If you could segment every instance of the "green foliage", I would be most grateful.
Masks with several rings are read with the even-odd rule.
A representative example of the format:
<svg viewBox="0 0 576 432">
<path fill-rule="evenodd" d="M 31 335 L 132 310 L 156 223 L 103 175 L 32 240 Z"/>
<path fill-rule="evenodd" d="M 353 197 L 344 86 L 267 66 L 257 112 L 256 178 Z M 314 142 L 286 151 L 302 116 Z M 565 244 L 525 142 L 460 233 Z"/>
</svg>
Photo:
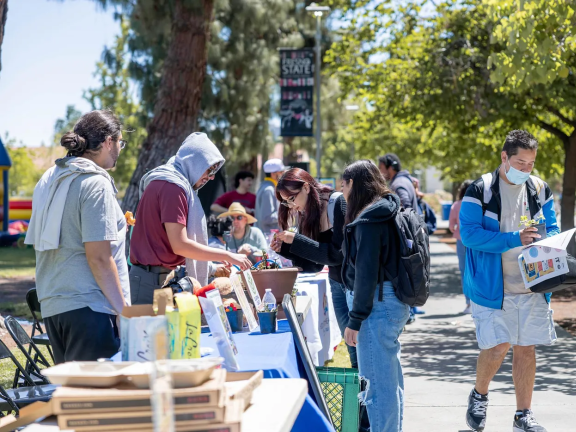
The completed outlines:
<svg viewBox="0 0 576 432">
<path fill-rule="evenodd" d="M 573 82 L 574 64 L 574 53 L 576 49 L 576 35 L 574 31 L 576 24 L 576 4 L 570 0 L 485 0 L 492 20 L 496 23 L 492 33 L 493 42 L 504 45 L 503 51 L 492 53 L 489 66 L 494 65 L 492 80 L 514 89 L 526 90 L 537 84 L 549 85 L 559 81 Z"/>
<path fill-rule="evenodd" d="M 380 154 L 382 146 L 396 148 L 403 159 L 421 161 L 440 168 L 448 180 L 459 181 L 493 169 L 499 164 L 501 147 L 506 133 L 514 129 L 527 128 L 539 138 L 541 145 L 537 166 L 539 174 L 545 177 L 560 172 L 563 144 L 555 139 L 550 128 L 540 129 L 543 123 L 555 124 L 556 118 L 544 106 L 553 102 L 554 92 L 548 87 L 536 93 L 514 92 L 494 80 L 487 66 L 494 55 L 504 51 L 502 43 L 493 38 L 494 23 L 488 9 L 478 0 L 449 0 L 432 5 L 428 2 L 386 2 L 364 4 L 347 9 L 339 40 L 326 55 L 332 71 L 338 77 L 346 92 L 365 102 L 368 108 L 357 114 L 353 127 L 368 155 Z"/>
<path fill-rule="evenodd" d="M 17 147 L 17 142 L 15 138 L 10 138 L 6 132 L 4 143 L 12 162 L 12 166 L 9 172 L 9 196 L 31 196 L 35 186 L 42 174 L 36 167 L 30 155 L 30 150 L 26 148 L 21 141 Z"/>
<path fill-rule="evenodd" d="M 115 168 L 111 173 L 120 191 L 125 191 L 136 165 L 139 149 L 146 136 L 146 126 L 147 118 L 133 94 L 134 89 L 130 79 L 128 44 L 130 28 L 128 22 L 121 16 L 119 17 L 121 32 L 116 38 L 113 47 L 104 51 L 103 60 L 97 63 L 97 69 L 95 75 L 100 79 L 100 87 L 87 90 L 83 96 L 91 105 L 93 109 L 111 109 L 120 119 L 123 125 L 123 139 L 127 140 L 127 145 L 122 151 Z"/>
<path fill-rule="evenodd" d="M 82 116 L 82 112 L 76 109 L 74 105 L 68 105 L 66 109 L 66 113 L 64 117 L 65 118 L 57 119 L 55 123 L 54 130 L 53 145 L 59 146 L 61 138 L 66 132 L 72 131 L 76 123 L 80 118 Z"/>
</svg>

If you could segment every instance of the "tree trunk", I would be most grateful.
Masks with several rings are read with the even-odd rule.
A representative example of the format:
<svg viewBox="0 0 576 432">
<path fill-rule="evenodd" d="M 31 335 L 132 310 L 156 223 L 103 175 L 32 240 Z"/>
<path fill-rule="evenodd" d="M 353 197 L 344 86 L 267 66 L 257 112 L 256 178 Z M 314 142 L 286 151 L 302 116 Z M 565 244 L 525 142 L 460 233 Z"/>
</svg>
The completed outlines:
<svg viewBox="0 0 576 432">
<path fill-rule="evenodd" d="M 565 143 L 565 158 L 563 182 L 561 206 L 561 229 L 564 231 L 574 228 L 574 217 L 575 207 L 576 187 L 576 129 Z M 576 256 L 576 242 L 573 238 L 567 250 L 571 255 Z"/>
<path fill-rule="evenodd" d="M 164 163 L 173 156 L 186 137 L 196 130 L 202 90 L 206 72 L 207 56 L 207 49 L 210 33 L 210 26 L 213 16 L 214 0 L 203 0 L 192 6 L 185 6 L 193 2 L 183 0 L 175 0 L 172 19 L 171 39 L 163 70 L 163 74 L 154 109 L 154 115 L 147 129 L 148 135 L 142 146 L 136 167 L 122 203 L 123 209 L 133 211 L 139 199 L 138 186 L 143 175 L 148 171 Z"/>
<path fill-rule="evenodd" d="M 8 0 L 0 0 L 0 72 L 2 68 L 1 57 L 1 48 L 3 40 L 5 27 L 7 18 L 8 6 L 7 7 Z"/>
</svg>

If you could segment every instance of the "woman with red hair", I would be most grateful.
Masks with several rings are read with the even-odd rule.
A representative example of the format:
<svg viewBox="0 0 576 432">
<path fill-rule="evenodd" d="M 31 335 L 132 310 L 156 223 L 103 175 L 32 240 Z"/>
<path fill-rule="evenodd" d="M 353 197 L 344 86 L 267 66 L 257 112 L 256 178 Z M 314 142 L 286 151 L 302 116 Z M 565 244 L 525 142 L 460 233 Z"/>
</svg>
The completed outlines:
<svg viewBox="0 0 576 432">
<path fill-rule="evenodd" d="M 341 249 L 343 241 L 343 231 L 346 212 L 346 202 L 341 193 L 334 192 L 332 188 L 315 180 L 307 171 L 297 168 L 292 168 L 281 177 L 276 188 L 276 195 L 281 204 L 279 208 L 279 224 L 283 232 L 279 233 L 270 246 L 281 255 L 291 260 L 295 266 L 301 267 L 305 272 L 320 272 L 324 265 L 329 265 L 329 279 L 334 310 L 342 336 L 348 322 L 348 308 L 341 273 L 343 258 Z M 348 346 L 352 367 L 357 368 L 356 348 Z M 297 232 L 288 231 L 293 225 L 292 221 L 296 221 Z"/>
</svg>

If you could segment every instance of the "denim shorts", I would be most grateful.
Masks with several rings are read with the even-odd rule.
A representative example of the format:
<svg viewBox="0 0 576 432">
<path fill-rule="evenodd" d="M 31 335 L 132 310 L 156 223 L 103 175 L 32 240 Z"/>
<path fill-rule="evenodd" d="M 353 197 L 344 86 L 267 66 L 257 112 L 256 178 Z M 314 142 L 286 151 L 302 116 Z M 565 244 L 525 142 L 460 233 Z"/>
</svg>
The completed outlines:
<svg viewBox="0 0 576 432">
<path fill-rule="evenodd" d="M 472 302 L 472 317 L 476 326 L 476 335 L 479 347 L 483 351 L 504 343 L 521 346 L 544 345 L 552 345 L 557 339 L 554 326 L 553 311 L 542 294 L 513 294 L 504 296 L 503 309 L 492 309 Z"/>
</svg>

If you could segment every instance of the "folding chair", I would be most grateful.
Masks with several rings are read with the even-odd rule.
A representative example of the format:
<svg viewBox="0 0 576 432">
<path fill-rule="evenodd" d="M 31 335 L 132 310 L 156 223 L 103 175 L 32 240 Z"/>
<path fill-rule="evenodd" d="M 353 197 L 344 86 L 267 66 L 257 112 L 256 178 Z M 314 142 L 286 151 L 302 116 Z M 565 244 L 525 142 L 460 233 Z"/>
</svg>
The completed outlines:
<svg viewBox="0 0 576 432">
<path fill-rule="evenodd" d="M 26 358 L 26 364 L 25 371 L 32 380 L 32 385 L 43 384 L 50 384 L 50 381 L 42 375 L 39 366 L 50 367 L 50 365 L 42 353 L 14 317 L 8 316 L 5 320 L 5 325 L 8 332 L 20 350 Z M 19 368 L 17 368 L 14 379 L 13 388 L 16 388 L 25 385 L 27 380 L 22 374 Z M 34 358 L 26 350 L 25 345 L 29 345 L 29 350 L 34 352 Z"/>
<path fill-rule="evenodd" d="M 3 412 L 10 412 L 15 411 L 16 415 L 20 414 L 18 409 L 38 401 L 42 401 L 46 402 L 50 400 L 52 394 L 58 386 L 51 384 L 36 386 L 32 378 L 22 366 L 0 338 L 0 360 L 10 359 L 22 376 L 25 383 L 29 386 L 6 390 L 0 384 L 0 418 Z"/>
<path fill-rule="evenodd" d="M 31 288 L 26 295 L 26 301 L 33 318 L 33 325 L 31 334 L 31 338 L 33 342 L 37 345 L 42 345 L 46 346 L 49 354 L 53 362 L 55 362 L 47 332 L 46 334 L 43 329 L 40 322 L 41 312 L 40 305 L 37 294 L 36 288 Z M 39 334 L 35 336 L 37 330 Z"/>
</svg>

